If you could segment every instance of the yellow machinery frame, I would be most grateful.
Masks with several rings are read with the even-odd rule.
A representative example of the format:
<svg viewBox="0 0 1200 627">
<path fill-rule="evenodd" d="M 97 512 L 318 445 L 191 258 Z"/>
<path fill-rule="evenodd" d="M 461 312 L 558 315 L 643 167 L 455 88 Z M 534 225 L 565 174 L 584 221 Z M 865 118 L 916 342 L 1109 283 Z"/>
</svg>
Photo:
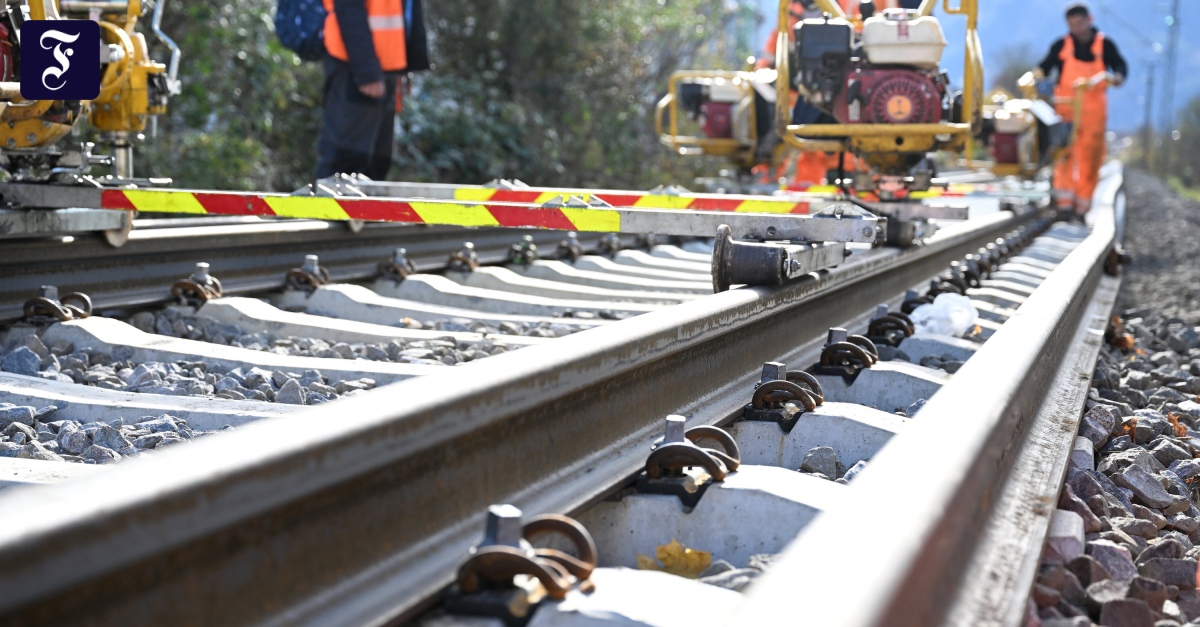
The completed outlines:
<svg viewBox="0 0 1200 627">
<path fill-rule="evenodd" d="M 957 6 L 951 6 L 951 0 L 941 0 L 946 14 L 965 16 L 967 21 L 964 74 L 963 111 L 967 123 L 875 124 L 818 124 L 790 125 L 791 110 L 787 96 L 791 91 L 790 61 L 789 54 L 791 33 L 788 28 L 788 15 L 790 0 L 780 0 L 777 66 L 778 71 L 776 110 L 776 127 L 781 138 L 789 145 L 803 151 L 850 152 L 860 155 L 871 155 L 867 162 L 878 167 L 894 163 L 893 155 L 938 150 L 963 151 L 981 126 L 984 81 L 982 48 L 977 29 L 978 17 L 978 0 L 960 0 Z M 815 0 L 822 10 L 836 17 L 846 19 L 846 14 L 834 0 Z M 923 0 L 919 12 L 922 16 L 931 16 L 939 0 Z"/>
<path fill-rule="evenodd" d="M 175 93 L 174 76 L 178 63 L 178 47 L 159 31 L 162 3 L 156 4 L 153 20 L 153 30 L 172 50 L 171 67 L 149 59 L 147 42 L 143 34 L 135 30 L 142 12 L 143 0 L 128 0 L 123 6 L 116 5 L 102 12 L 103 19 L 99 20 L 103 43 L 118 46 L 123 53 L 119 60 L 109 63 L 102 78 L 100 93 L 94 100 L 85 102 L 83 111 L 68 119 L 51 121 L 42 119 L 60 100 L 27 101 L 21 97 L 18 82 L 0 83 L 0 150 L 34 152 L 46 149 L 70 133 L 78 118 L 86 116 L 92 129 L 100 134 L 100 141 L 112 146 L 114 171 L 119 177 L 132 178 L 132 143 L 146 127 L 150 116 L 167 112 L 163 100 L 150 102 L 151 83 L 156 75 L 167 75 L 167 93 Z M 64 0 L 27 0 L 30 20 L 55 20 L 72 11 Z"/>
<path fill-rule="evenodd" d="M 689 154 L 694 151 L 709 155 L 729 158 L 740 167 L 749 169 L 755 165 L 755 149 L 758 137 L 752 132 L 749 147 L 735 138 L 712 138 L 701 136 L 681 136 L 679 130 L 678 84 L 685 80 L 698 79 L 726 80 L 736 85 L 741 82 L 753 80 L 753 73 L 740 71 L 699 71 L 679 71 L 672 74 L 668 83 L 668 92 L 657 104 L 655 112 L 655 127 L 661 143 L 678 154 Z M 757 129 L 757 120 L 754 107 L 748 110 L 750 130 Z M 664 113 L 667 120 L 664 130 Z"/>
</svg>

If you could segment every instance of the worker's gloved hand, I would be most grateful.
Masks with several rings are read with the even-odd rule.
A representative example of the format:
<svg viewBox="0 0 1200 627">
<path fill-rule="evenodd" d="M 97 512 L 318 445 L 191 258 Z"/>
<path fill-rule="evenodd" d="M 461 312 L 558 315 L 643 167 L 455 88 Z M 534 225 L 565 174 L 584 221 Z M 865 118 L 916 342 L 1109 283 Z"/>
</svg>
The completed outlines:
<svg viewBox="0 0 1200 627">
<path fill-rule="evenodd" d="M 1111 85 L 1118 87 L 1122 85 L 1125 81 L 1125 75 L 1118 73 L 1112 73 L 1110 79 Z"/>
</svg>

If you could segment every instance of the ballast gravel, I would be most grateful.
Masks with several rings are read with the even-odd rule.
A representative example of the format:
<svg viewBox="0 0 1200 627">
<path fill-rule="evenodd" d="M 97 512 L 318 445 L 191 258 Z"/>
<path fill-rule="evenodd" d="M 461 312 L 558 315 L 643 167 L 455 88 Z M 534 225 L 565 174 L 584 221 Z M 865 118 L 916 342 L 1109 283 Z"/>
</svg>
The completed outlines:
<svg viewBox="0 0 1200 627">
<path fill-rule="evenodd" d="M 1156 179 L 1136 171 L 1127 172 L 1128 214 L 1127 245 L 1136 261 L 1125 269 L 1119 307 L 1128 339 L 1105 345 L 1093 374 L 1092 387 L 1033 589 L 1025 624 L 1047 627 L 1083 627 L 1094 624 L 1115 627 L 1165 627 L 1200 624 L 1200 592 L 1197 588 L 1197 568 L 1200 557 L 1200 512 L 1196 488 L 1200 488 L 1200 337 L 1200 268 L 1194 263 L 1200 250 L 1200 204 L 1181 199 Z"/>
<path fill-rule="evenodd" d="M 185 420 L 168 414 L 102 422 L 81 423 L 74 420 L 53 420 L 53 414 L 58 408 L 52 405 L 40 408 L 0 402 L 0 458 L 6 457 L 47 461 L 89 464 L 108 464 L 130 458 L 151 455 L 153 451 L 209 434 L 215 431 L 193 430 Z M 234 428 L 226 425 L 223 430 Z"/>
<path fill-rule="evenodd" d="M 340 359 L 353 359 L 360 358 L 375 361 L 429 365 L 455 365 L 506 352 L 510 348 L 487 339 L 477 342 L 457 342 L 453 336 L 430 340 L 394 340 L 384 343 L 332 343 L 316 338 L 292 337 L 275 337 L 265 332 L 249 332 L 236 325 L 221 322 L 210 317 L 188 315 L 178 308 L 169 307 L 157 313 L 141 312 L 131 317 L 128 323 L 145 332 L 292 356 L 305 356 Z M 562 328 L 531 329 L 538 333 L 522 333 L 542 337 L 557 337 L 571 332 L 567 325 L 553 325 Z M 501 334 L 497 330 L 486 333 Z"/>
<path fill-rule="evenodd" d="M 1163 316 L 1176 317 L 1194 325 L 1200 324 L 1200 254 L 1200 203 L 1181 196 L 1159 179 L 1139 170 L 1127 169 L 1125 175 L 1127 211 L 1125 247 L 1133 256 L 1132 264 L 1126 267 L 1118 306 L 1120 310 L 1152 305 Z"/>
<path fill-rule="evenodd" d="M 156 362 L 133 363 L 102 351 L 65 345 L 45 346 L 37 335 L 30 334 L 22 337 L 0 357 L 0 370 L 57 381 L 130 392 L 179 396 L 218 397 L 233 400 L 251 400 L 299 405 L 316 405 L 374 388 L 376 382 L 370 378 L 331 382 L 319 370 L 285 371 L 253 367 L 228 369 L 218 364 L 209 364 L 202 361 Z M 30 355 L 37 359 L 37 366 L 32 370 L 23 367 L 31 360 Z M 11 363 L 21 364 L 21 371 L 8 369 Z"/>
</svg>

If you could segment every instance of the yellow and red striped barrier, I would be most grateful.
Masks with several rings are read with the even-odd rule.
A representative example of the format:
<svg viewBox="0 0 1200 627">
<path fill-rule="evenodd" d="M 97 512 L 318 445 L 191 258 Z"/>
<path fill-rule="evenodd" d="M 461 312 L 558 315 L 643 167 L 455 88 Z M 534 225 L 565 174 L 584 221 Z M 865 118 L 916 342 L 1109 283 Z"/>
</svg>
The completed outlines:
<svg viewBox="0 0 1200 627">
<path fill-rule="evenodd" d="M 198 215 L 263 216 L 299 219 L 350 220 L 472 227 L 532 228 L 611 233 L 657 233 L 667 235 L 710 237 L 722 225 L 728 226 L 736 238 L 870 243 L 874 240 L 877 218 L 862 216 L 833 219 L 793 214 L 677 210 L 598 206 L 586 206 L 583 202 L 542 204 L 492 200 L 483 202 L 457 200 L 359 196 L 314 196 L 240 192 L 144 189 L 74 189 L 71 198 L 55 197 L 74 206 L 118 210 Z M 8 194 L 36 193 L 26 185 L 4 185 Z"/>
<path fill-rule="evenodd" d="M 465 201 L 494 202 L 511 202 L 541 204 L 554 201 L 566 196 L 576 196 L 588 201 L 595 199 L 612 206 L 642 209 L 712 211 L 740 213 L 789 214 L 807 214 L 811 211 L 809 201 L 783 197 L 752 197 L 715 194 L 695 194 L 675 195 L 613 191 L 522 189 L 516 190 L 469 186 L 465 186 L 454 190 L 454 199 Z"/>
<path fill-rule="evenodd" d="M 621 210 L 607 207 L 543 207 L 528 203 L 431 201 L 361 197 L 327 197 L 248 193 L 168 190 L 109 189 L 102 192 L 101 208 L 108 209 L 200 215 L 259 216 L 343 221 L 354 220 L 481 227 L 521 227 L 590 232 L 621 232 Z"/>
</svg>

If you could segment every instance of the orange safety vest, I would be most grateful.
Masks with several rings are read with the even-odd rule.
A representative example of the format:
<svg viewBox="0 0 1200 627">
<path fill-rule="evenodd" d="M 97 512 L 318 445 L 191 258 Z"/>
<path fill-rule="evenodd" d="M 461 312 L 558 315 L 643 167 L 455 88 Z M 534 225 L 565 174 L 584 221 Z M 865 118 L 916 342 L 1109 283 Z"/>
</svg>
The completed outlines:
<svg viewBox="0 0 1200 627">
<path fill-rule="evenodd" d="M 390 72 L 404 70 L 407 66 L 404 7 L 403 0 L 365 0 L 370 28 L 377 57 L 383 71 Z M 342 61 L 349 61 L 349 56 L 333 9 L 333 0 L 323 0 L 327 15 L 324 27 L 324 39 L 326 48 L 330 55 Z"/>
<path fill-rule="evenodd" d="M 1088 81 L 1098 74 L 1107 71 L 1103 58 L 1104 36 L 1097 31 L 1091 46 L 1093 61 L 1087 62 L 1076 59 L 1074 38 L 1069 34 L 1064 38 L 1064 45 L 1060 54 L 1062 68 L 1055 95 L 1057 113 L 1068 121 L 1074 120 L 1074 102 L 1077 95 L 1077 90 L 1074 85 L 1079 80 Z M 1107 83 L 1101 83 L 1085 91 L 1083 105 L 1084 117 L 1090 119 L 1105 119 L 1107 112 L 1107 96 L 1106 91 Z"/>
</svg>

